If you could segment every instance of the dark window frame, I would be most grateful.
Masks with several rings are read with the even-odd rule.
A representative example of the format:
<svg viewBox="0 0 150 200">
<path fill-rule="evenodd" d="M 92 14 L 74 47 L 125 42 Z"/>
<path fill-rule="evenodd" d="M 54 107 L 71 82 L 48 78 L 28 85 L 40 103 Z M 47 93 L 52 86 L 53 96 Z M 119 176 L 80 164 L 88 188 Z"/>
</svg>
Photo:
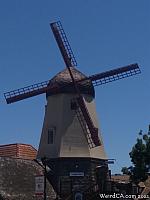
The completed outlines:
<svg viewBox="0 0 150 200">
<path fill-rule="evenodd" d="M 54 140 L 56 129 L 55 127 L 51 127 L 53 128 L 49 128 L 48 130 L 48 134 L 47 137 L 48 135 L 47 142 L 49 144 L 54 144 Z"/>
</svg>

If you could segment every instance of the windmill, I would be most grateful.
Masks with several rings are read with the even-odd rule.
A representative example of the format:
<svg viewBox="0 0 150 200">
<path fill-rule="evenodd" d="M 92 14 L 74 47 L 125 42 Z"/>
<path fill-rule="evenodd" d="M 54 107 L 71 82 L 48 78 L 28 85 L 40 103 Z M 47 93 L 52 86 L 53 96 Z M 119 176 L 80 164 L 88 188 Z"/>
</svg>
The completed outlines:
<svg viewBox="0 0 150 200">
<path fill-rule="evenodd" d="M 47 104 L 45 108 L 45 114 L 42 132 L 37 158 L 41 159 L 51 168 L 51 172 L 48 174 L 48 178 L 56 192 L 63 198 L 70 194 L 74 193 L 74 195 L 80 194 L 80 196 L 84 195 L 86 190 L 88 190 L 87 186 L 91 186 L 91 184 L 96 184 L 96 179 L 93 178 L 93 173 L 97 166 L 106 166 L 107 157 L 106 157 L 100 131 L 98 126 L 94 101 L 95 93 L 94 87 L 138 74 L 141 73 L 138 64 L 132 64 L 127 66 L 96 74 L 90 76 L 86 76 L 78 70 L 76 69 L 77 63 L 74 55 L 60 21 L 50 24 L 53 33 L 66 66 L 64 70 L 60 72 L 50 80 L 35 84 L 22 88 L 8 92 L 4 94 L 7 103 L 9 104 L 35 96 L 46 93 L 47 100 Z"/>
</svg>

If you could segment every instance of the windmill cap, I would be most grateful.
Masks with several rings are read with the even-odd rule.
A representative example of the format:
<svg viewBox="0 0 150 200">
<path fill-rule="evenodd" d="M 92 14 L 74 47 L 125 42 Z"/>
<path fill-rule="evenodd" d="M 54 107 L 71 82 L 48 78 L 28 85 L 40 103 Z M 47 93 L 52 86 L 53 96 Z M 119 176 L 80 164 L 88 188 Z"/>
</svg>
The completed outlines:
<svg viewBox="0 0 150 200">
<path fill-rule="evenodd" d="M 46 97 L 56 94 L 63 93 L 75 93 L 74 88 L 71 77 L 67 68 L 66 68 L 57 74 L 50 80 L 48 85 L 50 89 L 49 90 L 46 95 Z M 87 94 L 91 96 L 95 97 L 95 93 L 93 85 L 91 81 L 87 80 L 79 83 L 77 83 L 79 89 L 82 95 L 83 94 Z M 74 67 L 70 67 L 72 73 L 75 80 L 76 81 L 83 79 L 88 77 Z M 55 87 L 59 88 L 57 90 L 52 92 L 51 89 L 51 88 Z"/>
</svg>

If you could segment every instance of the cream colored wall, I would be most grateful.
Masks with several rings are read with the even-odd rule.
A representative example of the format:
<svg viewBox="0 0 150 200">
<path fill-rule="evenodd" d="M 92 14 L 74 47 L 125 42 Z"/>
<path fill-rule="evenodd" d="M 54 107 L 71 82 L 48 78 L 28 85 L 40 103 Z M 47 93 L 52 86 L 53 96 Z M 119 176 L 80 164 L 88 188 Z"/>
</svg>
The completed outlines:
<svg viewBox="0 0 150 200">
<path fill-rule="evenodd" d="M 56 94 L 58 95 L 49 96 L 48 98 L 47 105 L 45 111 L 45 115 L 43 127 L 41 137 L 38 153 L 37 157 L 39 158 L 44 157 L 44 156 L 49 158 L 66 157 L 90 157 L 97 158 L 106 159 L 106 156 L 104 150 L 103 143 L 101 146 L 90 149 L 88 145 L 87 140 L 83 132 L 79 122 L 76 116 L 75 111 L 70 109 L 70 100 L 76 96 L 72 94 Z M 96 127 L 98 127 L 98 123 L 96 115 L 95 106 L 95 104 L 92 98 L 93 97 L 87 96 L 89 95 L 84 95 L 85 101 L 90 114 Z M 54 144 L 47 144 L 47 140 L 48 136 L 47 137 L 48 128 L 51 128 L 53 126 L 57 127 L 56 128 L 56 134 L 54 140 Z"/>
<path fill-rule="evenodd" d="M 84 97 L 86 104 L 87 107 L 91 117 L 96 128 L 97 127 L 99 131 L 99 137 L 101 142 L 101 146 L 100 146 L 90 149 L 90 156 L 94 158 L 108 159 L 107 158 L 106 153 L 105 153 L 103 141 L 102 136 L 101 130 L 99 125 L 97 116 L 96 111 L 96 107 L 95 102 L 92 98 L 92 97 L 85 95 L 84 96 Z"/>
</svg>

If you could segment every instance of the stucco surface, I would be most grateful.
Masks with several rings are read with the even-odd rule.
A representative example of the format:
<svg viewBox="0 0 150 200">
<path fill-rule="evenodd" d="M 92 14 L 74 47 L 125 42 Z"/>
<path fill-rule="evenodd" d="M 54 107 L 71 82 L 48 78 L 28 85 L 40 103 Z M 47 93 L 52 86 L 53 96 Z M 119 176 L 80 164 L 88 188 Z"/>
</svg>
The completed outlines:
<svg viewBox="0 0 150 200">
<path fill-rule="evenodd" d="M 0 200 L 32 200 L 37 199 L 35 195 L 35 175 L 38 175 L 43 173 L 42 169 L 38 164 L 31 160 L 17 159 L 16 158 L 0 157 Z M 55 196 L 54 192 L 52 189 L 51 184 L 50 186 L 48 182 L 48 190 L 47 194 L 51 200 L 53 200 Z"/>
</svg>

